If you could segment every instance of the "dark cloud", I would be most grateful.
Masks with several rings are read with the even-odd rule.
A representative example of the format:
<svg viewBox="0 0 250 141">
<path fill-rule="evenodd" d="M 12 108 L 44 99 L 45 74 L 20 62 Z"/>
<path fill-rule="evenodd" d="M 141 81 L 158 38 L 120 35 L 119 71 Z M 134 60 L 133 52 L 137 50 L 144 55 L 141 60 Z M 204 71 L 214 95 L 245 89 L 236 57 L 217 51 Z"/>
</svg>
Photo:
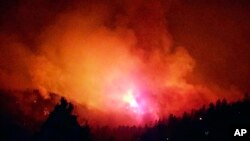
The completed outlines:
<svg viewBox="0 0 250 141">
<path fill-rule="evenodd" d="M 250 56 L 250 49 L 248 41 L 250 30 L 250 10 L 249 12 L 250 3 L 244 0 L 236 1 L 231 0 L 207 1 L 187 0 L 185 1 L 181 1 L 175 4 L 169 12 L 168 17 L 169 29 L 171 32 L 176 44 L 185 46 L 194 59 L 196 60 L 197 64 L 195 68 L 195 74 L 199 74 L 205 83 L 216 83 L 222 86 L 227 86 L 233 85 L 238 87 L 245 91 L 249 91 L 250 82 L 248 78 L 250 77 L 250 66 L 249 62 Z M 197 80 L 199 84 L 201 80 Z"/>
</svg>

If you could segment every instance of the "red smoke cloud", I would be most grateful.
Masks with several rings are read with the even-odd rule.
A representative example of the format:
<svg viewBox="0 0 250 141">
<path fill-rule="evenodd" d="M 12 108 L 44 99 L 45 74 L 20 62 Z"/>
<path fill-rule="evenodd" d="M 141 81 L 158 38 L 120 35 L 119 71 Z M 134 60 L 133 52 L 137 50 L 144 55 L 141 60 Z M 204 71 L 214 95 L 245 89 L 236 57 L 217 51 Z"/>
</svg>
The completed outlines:
<svg viewBox="0 0 250 141">
<path fill-rule="evenodd" d="M 9 30 L 1 32 L 1 51 L 0 55 L 1 61 L 0 79 L 1 87 L 5 89 L 16 89 L 37 88 L 41 90 L 44 97 L 48 97 L 47 92 L 54 92 L 72 101 L 78 105 L 76 112 L 80 117 L 80 119 L 86 118 L 93 124 L 102 124 L 112 123 L 113 125 L 124 124 L 142 124 L 149 123 L 165 116 L 170 113 L 179 114 L 182 112 L 213 101 L 219 98 L 225 98 L 231 101 L 241 98 L 241 90 L 236 86 L 222 88 L 217 83 L 201 81 L 201 83 L 193 83 L 198 77 L 200 81 L 204 77 L 194 73 L 197 62 L 188 51 L 185 46 L 176 46 L 172 36 L 169 32 L 167 18 L 168 12 L 171 2 L 166 2 L 150 0 L 151 1 L 137 1 L 103 2 L 99 1 L 91 2 L 70 2 L 69 6 L 61 7 L 54 11 L 49 8 L 41 17 L 45 20 L 53 20 L 41 22 L 41 26 L 36 27 L 34 21 L 30 21 L 33 17 L 28 18 L 25 22 L 29 23 L 32 26 L 23 28 L 24 32 L 32 32 L 30 33 L 24 33 L 27 37 L 19 36 L 23 31 L 16 33 L 10 30 L 14 27 L 2 26 Z M 21 18 L 29 14 L 29 2 L 19 6 Z M 46 7 L 55 5 L 44 2 Z M 37 12 L 35 9 L 30 10 Z"/>
</svg>

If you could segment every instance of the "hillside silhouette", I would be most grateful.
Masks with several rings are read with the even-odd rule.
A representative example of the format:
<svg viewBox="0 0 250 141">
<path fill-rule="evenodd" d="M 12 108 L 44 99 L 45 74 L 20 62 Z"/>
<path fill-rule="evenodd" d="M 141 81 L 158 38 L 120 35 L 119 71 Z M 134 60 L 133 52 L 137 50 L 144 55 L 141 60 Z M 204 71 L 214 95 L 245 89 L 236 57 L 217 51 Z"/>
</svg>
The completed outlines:
<svg viewBox="0 0 250 141">
<path fill-rule="evenodd" d="M 60 101 L 49 114 L 47 119 L 46 119 L 35 133 L 28 130 L 23 126 L 17 123 L 15 117 L 5 114 L 4 110 L 1 109 L 1 116 L 0 127 L 1 131 L 0 140 L 3 141 L 188 141 L 227 141 L 231 137 L 229 136 L 230 130 L 235 125 L 250 125 L 250 100 L 247 94 L 246 94 L 245 98 L 239 101 L 232 103 L 228 103 L 225 99 L 219 100 L 215 103 L 211 103 L 210 105 L 201 107 L 199 110 L 194 110 L 189 113 L 183 113 L 183 116 L 177 117 L 172 114 L 165 119 L 159 121 L 153 126 L 149 128 L 146 124 L 144 127 L 128 126 L 121 126 L 114 128 L 110 125 L 96 128 L 90 127 L 87 123 L 81 126 L 77 121 L 77 116 L 72 113 L 74 108 L 74 106 L 64 98 L 61 98 Z"/>
<path fill-rule="evenodd" d="M 204 106 L 198 110 L 190 113 L 184 113 L 182 117 L 178 118 L 171 114 L 167 120 L 163 120 L 158 122 L 154 127 L 150 128 L 141 136 L 140 141 L 173 141 L 227 141 L 231 139 L 231 129 L 235 129 L 235 126 L 250 126 L 250 101 L 247 93 L 242 101 L 229 104 L 225 99 L 221 100 L 217 100 L 215 104 L 211 103 L 207 108 Z"/>
</svg>

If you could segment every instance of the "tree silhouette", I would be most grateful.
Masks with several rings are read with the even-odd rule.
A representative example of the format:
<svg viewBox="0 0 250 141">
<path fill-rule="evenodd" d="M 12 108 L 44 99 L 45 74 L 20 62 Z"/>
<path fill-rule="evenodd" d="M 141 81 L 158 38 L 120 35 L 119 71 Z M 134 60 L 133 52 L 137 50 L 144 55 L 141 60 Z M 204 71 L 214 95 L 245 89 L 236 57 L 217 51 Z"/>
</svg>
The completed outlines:
<svg viewBox="0 0 250 141">
<path fill-rule="evenodd" d="M 50 114 L 47 120 L 42 127 L 40 132 L 39 132 L 35 138 L 35 140 L 40 141 L 90 141 L 91 139 L 90 133 L 90 129 L 88 125 L 80 126 L 77 121 L 77 117 L 74 115 L 72 115 L 73 108 L 72 104 L 67 102 L 65 98 L 61 98 L 60 104 L 56 105 L 55 108 Z"/>
<path fill-rule="evenodd" d="M 140 141 L 153 141 L 157 140 L 168 141 L 215 141 L 228 141 L 230 137 L 231 130 L 236 125 L 250 125 L 250 100 L 246 95 L 245 98 L 241 101 L 229 104 L 225 99 L 221 100 L 216 100 L 218 101 L 214 104 L 211 103 L 206 109 L 204 106 L 200 109 L 191 113 L 193 114 L 184 113 L 181 118 L 176 118 L 173 114 L 169 115 L 167 124 L 158 123 L 158 124 L 151 128 L 150 128 L 141 136 Z"/>
</svg>

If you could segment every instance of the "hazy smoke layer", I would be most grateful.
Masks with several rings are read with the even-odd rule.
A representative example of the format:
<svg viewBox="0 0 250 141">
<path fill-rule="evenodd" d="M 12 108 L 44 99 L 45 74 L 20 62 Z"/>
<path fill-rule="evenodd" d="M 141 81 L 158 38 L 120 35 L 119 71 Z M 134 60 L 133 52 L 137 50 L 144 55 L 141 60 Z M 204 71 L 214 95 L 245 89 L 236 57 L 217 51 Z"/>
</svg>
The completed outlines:
<svg viewBox="0 0 250 141">
<path fill-rule="evenodd" d="M 81 116 L 89 119 L 93 122 L 104 124 L 111 122 L 115 124 L 140 124 L 156 120 L 170 113 L 178 114 L 186 110 L 197 107 L 220 98 L 225 98 L 229 100 L 236 100 L 242 97 L 243 90 L 248 91 L 247 87 L 242 87 L 239 83 L 230 83 L 224 80 L 233 80 L 235 76 L 231 78 L 215 77 L 214 73 L 208 73 L 209 71 L 218 70 L 208 66 L 223 64 L 230 66 L 226 56 L 234 55 L 233 51 L 225 52 L 214 49 L 214 54 L 206 55 L 208 50 L 204 47 L 194 48 L 193 43 L 198 46 L 207 40 L 212 41 L 214 37 L 202 36 L 200 41 L 194 41 L 196 30 L 188 32 L 184 30 L 182 35 L 178 21 L 185 23 L 185 14 L 183 19 L 175 9 L 183 8 L 187 11 L 189 3 L 156 0 L 140 1 L 111 1 L 107 2 L 99 1 L 83 2 L 66 0 L 54 2 L 43 0 L 37 1 L 23 1 L 3 2 L 4 6 L 1 16 L 0 49 L 0 80 L 1 88 L 8 89 L 15 89 L 38 88 L 46 99 L 48 91 L 52 91 L 77 103 L 85 108 L 77 108 L 77 113 Z M 238 66 L 241 70 L 234 74 L 235 70 L 221 69 L 219 73 L 230 73 L 241 78 L 238 82 L 245 82 L 242 75 L 249 76 L 249 66 Z M 218 48 L 221 44 L 214 44 L 211 48 Z M 202 56 L 212 58 L 203 60 Z M 189 38 L 191 43 L 184 44 Z M 203 6 L 206 13 L 210 11 Z M 223 63 L 213 63 L 219 60 Z M 244 40 L 239 43 L 244 45 Z M 115 117 L 110 120 L 110 116 Z M 241 85 L 248 86 L 248 84 Z"/>
</svg>

